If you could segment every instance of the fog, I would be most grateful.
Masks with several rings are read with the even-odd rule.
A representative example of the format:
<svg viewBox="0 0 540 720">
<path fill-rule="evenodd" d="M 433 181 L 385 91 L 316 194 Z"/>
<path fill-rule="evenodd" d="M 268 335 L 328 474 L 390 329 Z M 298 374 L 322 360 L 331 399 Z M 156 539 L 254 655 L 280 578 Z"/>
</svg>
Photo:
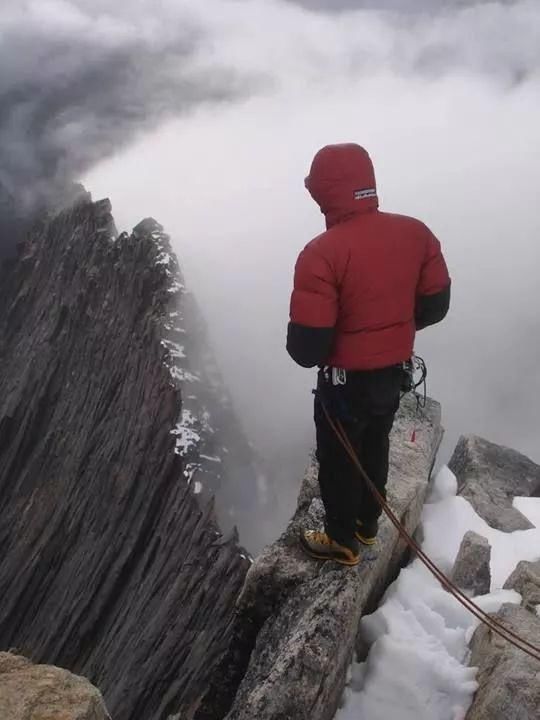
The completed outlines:
<svg viewBox="0 0 540 720">
<path fill-rule="evenodd" d="M 248 73 L 240 80 L 231 69 L 205 66 L 200 54 L 205 42 L 204 29 L 186 6 L 175 12 L 174 23 L 168 22 L 170 15 L 152 18 L 151 3 L 134 0 L 113 4 L 99 0 L 3 0 L 0 10 L 0 227 L 10 227 L 12 220 L 29 214 L 52 199 L 56 202 L 70 183 L 99 160 L 126 145 L 140 132 L 157 126 L 163 118 L 179 114 L 207 102 L 223 102 L 242 95 L 249 87 Z M 0 239 L 0 258 L 9 252 L 14 236 L 2 231 Z"/>
<path fill-rule="evenodd" d="M 166 63 L 167 79 L 160 84 L 160 61 L 144 65 L 143 82 L 122 86 L 99 125 L 98 154 L 92 135 L 81 132 L 76 139 L 93 152 L 69 168 L 71 173 L 108 156 L 82 178 L 95 197 L 110 196 L 119 228 L 131 228 L 142 216 L 154 215 L 171 234 L 188 283 L 197 295 L 209 324 L 216 354 L 250 437 L 264 457 L 275 459 L 282 504 L 290 509 L 313 436 L 311 413 L 313 372 L 294 367 L 284 348 L 293 268 L 298 251 L 323 228 L 323 218 L 303 188 L 303 180 L 314 152 L 324 143 L 352 141 L 366 145 L 375 162 L 382 209 L 416 215 L 428 223 L 441 240 L 453 280 L 453 305 L 447 321 L 418 335 L 417 350 L 429 364 L 429 393 L 442 403 L 447 436 L 440 460 L 446 460 L 460 433 L 474 432 L 524 451 L 539 462 L 540 390 L 538 309 L 540 142 L 540 7 L 536 1 L 509 3 L 440 3 L 440 12 L 418 12 L 426 3 L 402 3 L 402 12 L 357 9 L 364 3 L 298 3 L 269 0 L 214 0 L 153 3 L 133 0 L 117 6 L 140 32 L 151 22 L 154 50 L 162 31 L 174 50 L 186 19 L 197 32 L 189 35 L 189 64 Z M 127 115 L 134 118 L 109 135 L 106 124 Z M 158 97 L 159 113 L 144 99 Z M 320 12 L 325 4 L 341 12 Z"/>
<path fill-rule="evenodd" d="M 326 12 L 343 12 L 361 8 L 367 9 L 399 11 L 403 13 L 412 13 L 430 11 L 431 13 L 440 11 L 451 10 L 478 5 L 487 4 L 491 0 L 289 0 L 295 4 L 314 10 Z M 501 0 L 500 4 L 512 4 L 517 0 Z"/>
<path fill-rule="evenodd" d="M 95 192 L 112 196 L 118 220 L 129 226 L 140 214 L 156 214 L 173 235 L 180 260 L 209 320 L 216 351 L 245 423 L 258 447 L 271 457 L 292 459 L 289 482 L 295 483 L 312 436 L 310 391 L 314 374 L 295 367 L 283 350 L 293 266 L 297 253 L 324 225 L 302 185 L 313 152 L 327 142 L 355 141 L 366 144 L 375 161 L 383 209 L 417 215 L 426 221 L 441 239 L 453 279 L 453 307 L 445 324 L 419 334 L 417 350 L 429 363 L 429 393 L 442 403 L 447 436 L 441 459 L 445 460 L 460 433 L 474 432 L 515 447 L 540 460 L 538 398 L 540 390 L 537 284 L 539 221 L 537 206 L 540 160 L 540 7 L 530 2 L 506 6 L 495 4 L 409 21 L 399 15 L 356 12 L 337 16 L 316 14 L 281 3 L 260 2 L 252 12 L 233 3 L 207 19 L 221 61 L 271 77 L 272 82 L 253 97 L 220 110 L 206 107 L 162 129 L 126 153 L 97 168 L 86 180 Z"/>
</svg>

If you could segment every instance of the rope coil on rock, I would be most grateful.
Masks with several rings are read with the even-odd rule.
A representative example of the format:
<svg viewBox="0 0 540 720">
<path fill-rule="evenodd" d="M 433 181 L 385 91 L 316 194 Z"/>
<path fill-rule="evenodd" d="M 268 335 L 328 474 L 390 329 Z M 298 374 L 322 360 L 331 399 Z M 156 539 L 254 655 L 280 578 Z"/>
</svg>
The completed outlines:
<svg viewBox="0 0 540 720">
<path fill-rule="evenodd" d="M 540 661 L 540 648 L 534 645 L 523 638 L 484 611 L 458 588 L 426 554 L 418 544 L 409 534 L 365 471 L 356 453 L 340 420 L 333 420 L 323 402 L 321 402 L 324 413 L 329 424 L 370 490 L 400 535 L 409 547 L 419 558 L 446 590 L 451 594 L 480 621 L 496 634 L 534 659 Z"/>
</svg>

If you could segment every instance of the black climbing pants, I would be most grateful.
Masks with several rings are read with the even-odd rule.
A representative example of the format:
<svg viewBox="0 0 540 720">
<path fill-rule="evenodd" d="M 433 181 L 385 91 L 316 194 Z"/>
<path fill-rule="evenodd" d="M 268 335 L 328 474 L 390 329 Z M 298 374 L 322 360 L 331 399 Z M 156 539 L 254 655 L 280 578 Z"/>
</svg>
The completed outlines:
<svg viewBox="0 0 540 720">
<path fill-rule="evenodd" d="M 357 519 L 365 524 L 374 523 L 382 513 L 380 507 L 329 424 L 322 407 L 323 401 L 332 419 L 339 419 L 351 442 L 365 471 L 385 498 L 389 463 L 389 436 L 399 404 L 403 372 L 401 366 L 393 366 L 378 370 L 348 372 L 346 384 L 334 386 L 323 371 L 319 372 L 318 385 L 315 402 L 315 418 L 317 441 L 317 458 L 319 462 L 319 483 L 326 516 L 326 531 L 335 541 L 347 544 L 354 536 Z"/>
</svg>

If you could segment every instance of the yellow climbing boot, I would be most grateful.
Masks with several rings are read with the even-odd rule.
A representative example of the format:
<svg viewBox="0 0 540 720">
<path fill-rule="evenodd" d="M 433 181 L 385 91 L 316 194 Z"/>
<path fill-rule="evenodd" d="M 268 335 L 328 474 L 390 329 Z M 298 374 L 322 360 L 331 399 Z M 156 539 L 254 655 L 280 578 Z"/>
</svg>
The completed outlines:
<svg viewBox="0 0 540 720">
<path fill-rule="evenodd" d="M 376 544 L 376 538 L 378 530 L 378 522 L 376 521 L 369 523 L 364 523 L 357 519 L 356 524 L 357 528 L 355 534 L 355 538 L 361 543 L 368 546 Z"/>
<path fill-rule="evenodd" d="M 360 560 L 360 556 L 358 543 L 354 538 L 349 545 L 343 545 L 333 540 L 326 533 L 310 530 L 305 530 L 301 532 L 300 539 L 301 546 L 310 557 L 320 560 L 333 560 L 341 564 L 349 566 L 354 566 L 358 564 Z"/>
</svg>

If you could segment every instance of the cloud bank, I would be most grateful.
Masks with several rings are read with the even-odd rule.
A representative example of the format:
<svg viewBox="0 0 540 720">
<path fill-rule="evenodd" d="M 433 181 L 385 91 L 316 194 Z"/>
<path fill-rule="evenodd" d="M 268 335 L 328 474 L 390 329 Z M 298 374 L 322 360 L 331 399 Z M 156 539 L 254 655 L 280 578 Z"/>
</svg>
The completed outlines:
<svg viewBox="0 0 540 720">
<path fill-rule="evenodd" d="M 15 203 L 22 214 L 58 192 L 97 162 L 117 152 L 144 131 L 155 127 L 166 117 L 187 112 L 200 104 L 228 101 L 245 91 L 244 81 L 233 71 L 224 67 L 210 67 L 204 63 L 205 33 L 187 3 L 160 3 L 160 10 L 152 2 L 89 2 L 81 0 L 4 0 L 0 12 L 0 191 L 6 205 Z M 10 242 L 10 237 L 4 231 L 0 246 Z"/>
</svg>

